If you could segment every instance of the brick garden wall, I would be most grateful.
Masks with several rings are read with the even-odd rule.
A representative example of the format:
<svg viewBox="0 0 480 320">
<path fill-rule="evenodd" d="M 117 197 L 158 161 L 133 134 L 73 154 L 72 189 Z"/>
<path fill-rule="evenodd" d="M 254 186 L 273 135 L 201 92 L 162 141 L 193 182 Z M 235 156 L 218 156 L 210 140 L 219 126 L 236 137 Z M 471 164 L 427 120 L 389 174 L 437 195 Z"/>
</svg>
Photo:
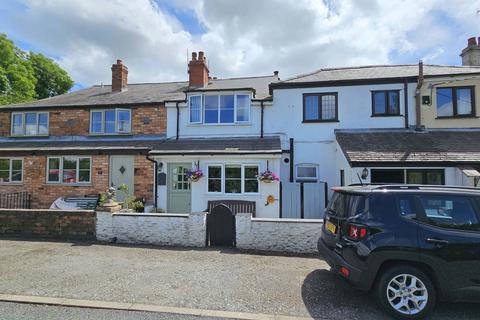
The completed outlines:
<svg viewBox="0 0 480 320">
<path fill-rule="evenodd" d="M 38 210 L 28 209 L 0 209 L 0 236 L 5 237 L 45 238 L 64 239 L 91 240 L 95 240 L 95 235 L 96 215 L 94 211 L 85 210 L 79 211 Z"/>
</svg>

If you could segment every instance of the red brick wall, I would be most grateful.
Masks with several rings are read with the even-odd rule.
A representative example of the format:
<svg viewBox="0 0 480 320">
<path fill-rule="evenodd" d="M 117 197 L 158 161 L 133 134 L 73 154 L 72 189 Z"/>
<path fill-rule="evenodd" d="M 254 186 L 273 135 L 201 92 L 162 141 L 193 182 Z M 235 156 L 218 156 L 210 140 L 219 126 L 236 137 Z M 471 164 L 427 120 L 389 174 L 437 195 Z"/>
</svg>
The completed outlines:
<svg viewBox="0 0 480 320">
<path fill-rule="evenodd" d="M 32 196 L 32 208 L 47 208 L 51 205 L 53 201 L 59 197 L 76 197 L 104 192 L 109 186 L 109 155 L 96 155 L 91 157 L 92 161 L 91 184 L 86 186 L 78 186 L 62 184 L 46 184 L 46 156 L 32 156 L 24 157 L 23 184 L 0 184 L 0 193 L 5 193 L 23 191 L 29 192 Z M 135 196 L 146 198 L 147 202 L 153 203 L 153 165 L 142 155 L 137 155 L 135 158 L 134 192 Z"/>
<path fill-rule="evenodd" d="M 90 117 L 90 108 L 58 108 L 38 111 L 49 111 L 49 136 L 84 136 L 89 135 Z M 136 106 L 131 108 L 132 112 L 132 134 L 161 134 L 166 132 L 166 108 L 162 105 L 156 106 Z M 11 131 L 11 112 L 0 112 L 0 136 L 9 136 Z"/>
</svg>

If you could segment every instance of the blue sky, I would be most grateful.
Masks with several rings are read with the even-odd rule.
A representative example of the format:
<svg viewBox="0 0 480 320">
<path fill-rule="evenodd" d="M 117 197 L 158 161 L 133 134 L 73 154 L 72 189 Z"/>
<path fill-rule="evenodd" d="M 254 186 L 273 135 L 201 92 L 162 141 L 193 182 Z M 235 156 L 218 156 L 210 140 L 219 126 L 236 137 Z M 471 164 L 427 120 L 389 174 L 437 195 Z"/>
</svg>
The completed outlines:
<svg viewBox="0 0 480 320">
<path fill-rule="evenodd" d="M 186 80 L 187 53 L 203 50 L 207 56 L 212 74 L 219 77 L 248 76 L 270 74 L 275 70 L 284 78 L 326 67 L 397 63 L 415 63 L 422 58 L 426 63 L 460 65 L 459 54 L 470 36 L 480 36 L 480 0 L 395 0 L 387 1 L 353 0 L 262 0 L 225 1 L 221 0 L 196 1 L 180 0 L 68 0 L 13 0 L 0 2 L 0 32 L 4 32 L 22 49 L 40 52 L 54 59 L 71 74 L 77 84 L 74 89 L 100 83 L 110 83 L 110 66 L 117 59 L 123 59 L 129 68 L 129 82 L 152 82 Z"/>
</svg>

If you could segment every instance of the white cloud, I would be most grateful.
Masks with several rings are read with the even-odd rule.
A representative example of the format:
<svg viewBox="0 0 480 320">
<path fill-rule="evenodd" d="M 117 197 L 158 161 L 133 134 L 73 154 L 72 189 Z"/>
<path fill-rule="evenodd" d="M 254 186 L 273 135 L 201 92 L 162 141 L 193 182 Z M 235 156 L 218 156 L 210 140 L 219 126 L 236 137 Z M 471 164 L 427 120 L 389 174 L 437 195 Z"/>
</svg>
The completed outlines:
<svg viewBox="0 0 480 320">
<path fill-rule="evenodd" d="M 87 85 L 101 82 L 110 83 L 110 65 L 118 58 L 122 58 L 129 67 L 129 81 L 136 82 L 186 80 L 186 50 L 204 50 L 209 60 L 211 72 L 218 77 L 270 74 L 274 70 L 279 70 L 282 78 L 328 66 L 392 63 L 399 59 L 415 63 L 415 58 L 428 57 L 430 62 L 447 61 L 458 64 L 460 60 L 447 60 L 457 57 L 468 36 L 480 33 L 479 20 L 475 15 L 480 6 L 480 0 L 468 1 L 401 0 L 395 1 L 339 0 L 253 0 L 235 1 L 213 0 L 197 1 L 175 0 L 173 5 L 181 9 L 194 10 L 206 32 L 200 36 L 193 36 L 182 28 L 182 23 L 149 0 L 114 0 L 106 1 L 84 0 L 25 0 L 26 9 L 18 12 L 8 20 L 15 28 L 16 36 L 55 56 L 60 64 L 70 72 L 76 81 Z"/>
</svg>

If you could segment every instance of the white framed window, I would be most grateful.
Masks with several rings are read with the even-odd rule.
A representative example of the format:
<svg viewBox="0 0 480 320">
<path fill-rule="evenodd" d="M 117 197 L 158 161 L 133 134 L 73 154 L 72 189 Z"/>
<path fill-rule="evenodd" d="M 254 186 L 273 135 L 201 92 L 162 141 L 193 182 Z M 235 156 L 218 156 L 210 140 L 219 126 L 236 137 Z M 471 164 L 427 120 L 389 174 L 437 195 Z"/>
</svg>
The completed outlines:
<svg viewBox="0 0 480 320">
<path fill-rule="evenodd" d="M 90 134 L 116 134 L 131 133 L 131 109 L 116 109 L 98 110 L 91 110 L 90 121 Z"/>
<path fill-rule="evenodd" d="M 86 184 L 91 182 L 91 157 L 71 156 L 63 156 L 59 157 L 47 157 L 47 183 L 77 184 Z"/>
<path fill-rule="evenodd" d="M 13 112 L 11 122 L 11 135 L 18 136 L 27 136 L 44 135 L 48 135 L 49 125 L 49 112 Z"/>
<path fill-rule="evenodd" d="M 0 158 L 0 183 L 21 183 L 23 180 L 23 158 Z"/>
<path fill-rule="evenodd" d="M 297 182 L 314 182 L 318 181 L 318 165 L 312 164 L 297 164 L 296 167 L 295 174 L 295 178 Z"/>
<path fill-rule="evenodd" d="M 247 123 L 250 121 L 250 103 L 251 99 L 249 94 L 206 94 L 204 95 L 194 95 L 189 97 L 189 122 L 193 124 L 203 123 L 206 124 L 224 124 Z"/>
<path fill-rule="evenodd" d="M 207 193 L 230 194 L 259 194 L 259 183 L 257 177 L 259 173 L 259 165 L 255 164 L 214 164 L 208 165 L 207 178 Z"/>
</svg>

